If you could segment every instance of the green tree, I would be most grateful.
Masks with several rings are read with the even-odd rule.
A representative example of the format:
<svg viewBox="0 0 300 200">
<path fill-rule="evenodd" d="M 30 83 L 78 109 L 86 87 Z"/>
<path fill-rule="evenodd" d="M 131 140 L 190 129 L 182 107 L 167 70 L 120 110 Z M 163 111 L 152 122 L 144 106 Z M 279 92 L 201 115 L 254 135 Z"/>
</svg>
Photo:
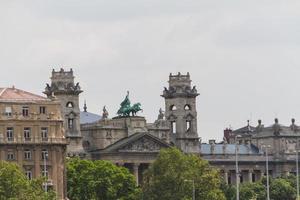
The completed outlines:
<svg viewBox="0 0 300 200">
<path fill-rule="evenodd" d="M 275 180 L 274 178 L 270 185 L 270 198 L 274 200 L 283 200 L 281 199 L 290 200 L 295 200 L 296 198 L 296 190 L 286 178 L 276 178 Z"/>
<path fill-rule="evenodd" d="M 223 180 L 221 184 L 221 187 L 220 188 L 223 192 L 226 198 L 226 200 L 236 200 L 236 187 L 234 185 L 228 184 Z"/>
<path fill-rule="evenodd" d="M 67 175 L 68 197 L 73 200 L 118 200 L 116 199 L 125 200 L 132 200 L 139 199 L 140 190 L 136 186 L 134 177 L 126 168 L 122 167 L 118 167 L 110 162 L 101 160 L 95 161 L 85 160 L 81 160 L 77 158 L 72 158 L 67 161 Z"/>
<path fill-rule="evenodd" d="M 209 166 L 208 162 L 203 160 L 196 156 L 189 154 L 187 155 L 175 148 L 162 149 L 157 159 L 148 169 L 144 174 L 143 191 L 144 200 L 175 200 L 192 199 L 193 183 L 194 181 L 195 189 L 195 197 L 199 200 L 222 200 L 226 198 L 220 189 L 221 179 L 218 171 Z"/>
<path fill-rule="evenodd" d="M 10 163 L 4 161 L 0 161 L 0 199 L 11 200 L 55 200 L 55 193 L 52 191 L 45 193 L 42 186 L 44 181 L 43 179 L 28 180 L 18 165 Z"/>
</svg>

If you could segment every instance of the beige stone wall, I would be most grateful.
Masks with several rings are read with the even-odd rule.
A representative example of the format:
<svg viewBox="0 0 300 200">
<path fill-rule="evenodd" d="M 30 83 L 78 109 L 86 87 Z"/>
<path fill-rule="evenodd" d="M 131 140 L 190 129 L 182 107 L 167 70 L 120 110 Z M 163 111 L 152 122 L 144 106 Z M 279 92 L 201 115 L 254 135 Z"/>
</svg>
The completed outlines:
<svg viewBox="0 0 300 200">
<path fill-rule="evenodd" d="M 0 102 L 0 159 L 5 161 L 14 162 L 20 165 L 23 169 L 24 173 L 30 171 L 32 174 L 32 178 L 40 177 L 45 167 L 45 163 L 48 171 L 48 179 L 49 187 L 52 187 L 56 190 L 58 199 L 62 199 L 66 198 L 65 165 L 66 141 L 64 135 L 63 121 L 61 115 L 59 102 L 48 100 L 43 101 L 27 102 Z M 22 106 L 28 106 L 29 112 L 28 116 L 22 116 Z M 7 133 L 7 128 L 13 128 L 13 138 L 8 140 Z M 12 107 L 12 115 L 8 117 L 5 113 L 5 107 Z M 25 139 L 24 135 L 24 128 L 30 128 L 30 137 Z M 48 138 L 42 138 L 42 128 L 47 128 L 48 132 Z M 48 153 L 48 159 L 44 160 L 42 157 L 42 153 L 45 149 Z M 46 114 L 40 114 L 40 106 L 46 107 Z M 29 158 L 26 154 L 30 154 Z"/>
<path fill-rule="evenodd" d="M 127 118 L 121 118 L 105 119 L 95 123 L 89 124 L 85 124 L 81 125 L 81 131 L 83 138 L 83 143 L 88 142 L 89 146 L 86 150 L 103 149 L 112 144 L 122 139 L 130 136 L 138 132 L 147 132 L 161 139 L 166 142 L 169 142 L 169 128 L 166 121 L 164 120 L 157 126 L 153 124 L 148 125 L 144 117 L 129 117 Z"/>
</svg>

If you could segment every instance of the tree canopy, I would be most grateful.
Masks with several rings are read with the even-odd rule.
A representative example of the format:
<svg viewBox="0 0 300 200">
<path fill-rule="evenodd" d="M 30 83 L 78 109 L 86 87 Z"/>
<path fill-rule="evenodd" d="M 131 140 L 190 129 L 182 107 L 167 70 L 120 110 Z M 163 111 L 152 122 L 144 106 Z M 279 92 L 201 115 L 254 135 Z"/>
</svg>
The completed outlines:
<svg viewBox="0 0 300 200">
<path fill-rule="evenodd" d="M 119 167 L 110 162 L 101 160 L 94 161 L 86 160 L 81 160 L 77 158 L 72 158 L 67 161 L 67 177 L 68 197 L 73 200 L 111 200 L 115 199 L 126 200 L 134 200 L 139 199 L 140 191 L 136 185 L 134 177 L 127 169 L 123 167 Z"/>
<path fill-rule="evenodd" d="M 44 179 L 36 179 L 30 180 L 26 177 L 21 169 L 18 165 L 4 161 L 0 161 L 0 199 L 17 200 L 55 200 L 55 193 L 52 191 L 45 193 L 43 189 L 43 185 Z"/>
<path fill-rule="evenodd" d="M 220 189 L 221 179 L 218 171 L 210 166 L 207 161 L 201 159 L 195 155 L 182 153 L 181 151 L 175 148 L 162 149 L 158 157 L 154 163 L 150 165 L 150 166 L 144 175 L 143 190 L 143 199 L 146 200 L 184 200 L 192 199 L 193 183 L 195 187 L 195 198 L 198 200 L 221 200 L 225 199 L 224 195 Z"/>
<path fill-rule="evenodd" d="M 294 176 L 288 176 L 290 177 L 285 177 L 271 178 L 270 176 L 270 198 L 273 200 L 295 200 L 296 198 L 296 177 Z M 259 200 L 265 200 L 267 196 L 266 187 L 266 177 L 263 177 L 262 179 L 256 182 L 252 183 L 244 183 L 240 184 L 240 199 L 246 200 L 250 200 L 254 199 Z M 224 185 L 222 188 L 224 193 L 226 196 L 227 200 L 235 200 L 236 198 L 236 189 L 234 185 L 230 186 L 231 185 Z"/>
</svg>

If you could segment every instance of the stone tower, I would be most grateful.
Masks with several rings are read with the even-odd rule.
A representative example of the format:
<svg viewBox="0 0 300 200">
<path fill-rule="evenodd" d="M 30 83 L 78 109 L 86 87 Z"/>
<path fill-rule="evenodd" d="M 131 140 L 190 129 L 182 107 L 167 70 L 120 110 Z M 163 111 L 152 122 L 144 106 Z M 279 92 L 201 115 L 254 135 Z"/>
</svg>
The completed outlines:
<svg viewBox="0 0 300 200">
<path fill-rule="evenodd" d="M 162 97 L 166 98 L 165 99 L 165 114 L 166 118 L 169 122 L 171 132 L 170 134 L 170 138 L 173 143 L 184 152 L 195 153 L 200 153 L 200 145 L 199 138 L 197 132 L 197 120 L 196 101 L 196 97 L 200 94 L 198 94 L 195 86 L 191 89 L 191 80 L 188 72 L 186 76 L 179 73 L 176 75 L 170 74 L 169 79 L 169 87 L 164 89 Z"/>
<path fill-rule="evenodd" d="M 65 135 L 69 142 L 67 149 L 68 154 L 72 156 L 73 155 L 77 155 L 83 151 L 82 144 L 82 138 L 80 130 L 80 118 L 79 99 L 79 95 L 82 91 L 78 82 L 75 86 L 74 81 L 73 69 L 66 71 L 62 67 L 59 72 L 53 69 L 51 79 L 51 85 L 47 84 L 44 93 L 50 98 L 56 97 L 61 103 L 61 109 L 64 120 Z"/>
</svg>

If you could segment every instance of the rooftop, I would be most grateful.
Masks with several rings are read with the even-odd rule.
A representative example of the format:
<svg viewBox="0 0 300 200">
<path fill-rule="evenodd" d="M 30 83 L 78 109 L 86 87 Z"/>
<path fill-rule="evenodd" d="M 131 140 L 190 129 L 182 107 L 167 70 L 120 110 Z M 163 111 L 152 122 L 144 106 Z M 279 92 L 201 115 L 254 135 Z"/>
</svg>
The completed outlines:
<svg viewBox="0 0 300 200">
<path fill-rule="evenodd" d="M 31 93 L 23 90 L 13 87 L 11 88 L 0 88 L 0 101 L 6 101 L 4 102 L 11 101 L 17 101 L 24 102 L 24 101 L 28 102 L 35 101 L 43 101 L 48 100 L 47 98 L 42 96 Z"/>
<path fill-rule="evenodd" d="M 95 122 L 99 121 L 102 117 L 99 115 L 85 111 L 81 111 L 83 112 L 80 112 L 80 124 L 94 123 Z"/>
</svg>

